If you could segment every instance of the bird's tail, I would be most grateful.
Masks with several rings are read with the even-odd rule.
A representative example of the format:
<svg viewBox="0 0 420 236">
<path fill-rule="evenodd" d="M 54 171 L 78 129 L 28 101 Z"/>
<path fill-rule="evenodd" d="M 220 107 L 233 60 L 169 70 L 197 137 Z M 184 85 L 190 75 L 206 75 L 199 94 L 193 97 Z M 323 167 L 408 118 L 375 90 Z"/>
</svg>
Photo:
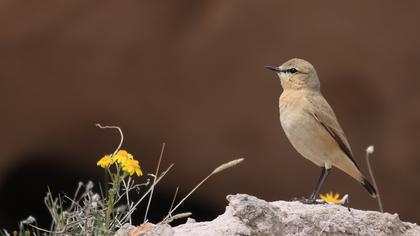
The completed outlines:
<svg viewBox="0 0 420 236">
<path fill-rule="evenodd" d="M 363 178 L 363 181 L 361 183 L 363 186 L 369 193 L 373 198 L 376 198 L 376 192 L 377 194 L 376 190 L 369 181 L 365 178 Z"/>
</svg>

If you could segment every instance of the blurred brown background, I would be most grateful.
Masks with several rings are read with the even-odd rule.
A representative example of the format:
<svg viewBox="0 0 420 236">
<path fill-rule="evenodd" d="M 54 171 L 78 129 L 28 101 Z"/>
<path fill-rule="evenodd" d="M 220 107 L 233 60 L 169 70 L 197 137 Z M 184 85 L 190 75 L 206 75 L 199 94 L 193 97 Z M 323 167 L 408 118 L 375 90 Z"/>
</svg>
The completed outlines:
<svg viewBox="0 0 420 236">
<path fill-rule="evenodd" d="M 42 202 L 48 185 L 56 192 L 72 193 L 78 181 L 100 181 L 103 176 L 95 162 L 104 154 L 112 152 L 118 142 L 117 132 L 96 129 L 93 123 L 120 125 L 125 132 L 124 148 L 135 154 L 145 172 L 153 173 L 162 141 L 167 143 L 164 165 L 175 162 L 175 168 L 160 186 L 154 209 L 169 207 L 172 194 L 177 186 L 185 193 L 219 164 L 235 158 L 246 157 L 246 162 L 211 179 L 189 199 L 189 203 L 197 219 L 210 219 L 224 210 L 226 195 L 239 192 L 251 194 L 272 201 L 306 195 L 312 191 L 320 170 L 293 150 L 280 127 L 277 104 L 281 89 L 278 79 L 262 67 L 267 64 L 280 64 L 293 57 L 305 58 L 315 65 L 321 79 L 323 93 L 334 109 L 345 131 L 362 170 L 367 174 L 364 149 L 374 143 L 376 151 L 372 160 L 386 212 L 399 214 L 403 220 L 419 222 L 420 164 L 418 149 L 420 142 L 420 80 L 419 76 L 420 48 L 420 1 L 196 1 L 56 1 L 17 1 L 7 0 L 0 3 L 0 106 L 2 110 L 0 140 L 0 227 L 16 228 L 17 222 L 30 214 L 39 217 L 46 212 Z M 324 186 L 323 192 L 331 190 L 350 194 L 350 207 L 377 210 L 377 204 L 358 183 L 338 170 L 334 170 Z"/>
</svg>

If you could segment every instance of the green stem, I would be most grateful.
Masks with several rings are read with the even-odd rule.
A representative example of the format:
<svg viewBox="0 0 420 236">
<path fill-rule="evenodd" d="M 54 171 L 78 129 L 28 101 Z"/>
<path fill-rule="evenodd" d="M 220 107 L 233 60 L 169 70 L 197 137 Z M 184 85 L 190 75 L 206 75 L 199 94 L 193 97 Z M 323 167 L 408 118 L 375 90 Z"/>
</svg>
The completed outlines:
<svg viewBox="0 0 420 236">
<path fill-rule="evenodd" d="M 108 195 L 106 207 L 105 220 L 105 227 L 104 225 L 105 230 L 104 235 L 109 236 L 111 232 L 115 231 L 113 229 L 115 224 L 112 224 L 112 219 L 111 219 L 114 206 L 115 202 L 115 198 L 119 190 L 119 187 L 121 183 L 123 177 L 121 176 L 120 175 L 120 169 L 118 165 L 117 166 L 117 172 L 114 176 L 110 173 L 112 181 L 112 188 L 109 190 Z"/>
</svg>

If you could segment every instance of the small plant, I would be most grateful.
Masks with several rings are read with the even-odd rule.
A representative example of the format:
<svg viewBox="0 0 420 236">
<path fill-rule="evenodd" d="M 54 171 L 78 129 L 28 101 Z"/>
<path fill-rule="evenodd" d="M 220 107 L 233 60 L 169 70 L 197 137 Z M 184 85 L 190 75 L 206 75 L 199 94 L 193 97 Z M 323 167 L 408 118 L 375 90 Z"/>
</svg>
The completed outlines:
<svg viewBox="0 0 420 236">
<path fill-rule="evenodd" d="M 139 165 L 139 162 L 133 158 L 131 154 L 124 150 L 118 150 L 115 155 L 107 155 L 100 159 L 97 163 L 98 166 L 105 168 L 111 178 L 111 187 L 107 193 L 106 202 L 105 220 L 103 223 L 104 227 L 103 232 L 113 231 L 113 229 L 116 225 L 115 220 L 118 218 L 114 216 L 113 209 L 119 199 L 117 199 L 118 195 L 121 186 L 124 186 L 127 198 L 127 202 L 129 203 L 129 197 L 128 193 L 130 189 L 126 187 L 130 185 L 131 177 L 135 172 L 138 177 L 143 175 Z M 116 172 L 111 171 L 111 165 L 115 166 Z M 128 204 L 128 209 L 130 209 L 130 204 Z M 113 217 L 114 219 L 110 218 Z"/>
<path fill-rule="evenodd" d="M 148 178 L 141 184 L 136 183 L 138 177 L 142 177 L 143 173 L 139 161 L 135 159 L 133 155 L 127 151 L 121 149 L 124 138 L 123 134 L 120 128 L 116 126 L 103 126 L 96 124 L 100 129 L 114 129 L 118 130 L 121 137 L 119 145 L 112 154 L 105 155 L 97 161 L 97 165 L 105 170 L 109 179 L 109 186 L 104 190 L 100 188 L 100 194 L 94 192 L 94 184 L 90 181 L 86 183 L 79 182 L 77 189 L 72 197 L 58 195 L 54 198 L 49 188 L 44 202 L 52 218 L 51 226 L 49 230 L 37 227 L 35 218 L 31 217 L 26 220 L 21 222 L 19 226 L 19 232 L 14 232 L 13 235 L 25 236 L 34 235 L 101 235 L 107 236 L 112 235 L 122 226 L 127 223 L 132 224 L 132 215 L 142 201 L 149 195 L 147 206 L 143 220 L 143 224 L 148 222 L 147 216 L 155 187 L 160 181 L 172 168 L 173 164 L 169 165 L 163 172 L 159 173 L 160 166 L 165 147 L 165 143 L 163 143 L 155 174 L 149 174 L 153 179 L 152 184 Z M 178 187 L 167 215 L 160 223 L 168 223 L 175 219 L 187 217 L 192 214 L 188 212 L 174 214 L 178 207 L 200 186 L 213 175 L 238 164 L 244 160 L 242 158 L 223 164 L 218 167 L 205 178 L 174 206 Z M 130 199 L 131 192 L 137 192 L 138 200 Z M 4 229 L 0 235 L 10 235 Z M 140 194 L 141 191 L 144 187 L 148 188 Z"/>
</svg>

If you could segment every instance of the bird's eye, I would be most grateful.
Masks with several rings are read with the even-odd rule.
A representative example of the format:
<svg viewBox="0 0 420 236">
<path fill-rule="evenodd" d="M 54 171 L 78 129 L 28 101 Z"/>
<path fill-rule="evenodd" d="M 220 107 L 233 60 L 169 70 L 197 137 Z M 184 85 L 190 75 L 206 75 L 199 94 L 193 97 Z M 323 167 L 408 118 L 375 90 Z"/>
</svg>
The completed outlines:
<svg viewBox="0 0 420 236">
<path fill-rule="evenodd" d="M 298 72 L 299 71 L 295 68 L 291 68 L 287 71 L 293 74 Z"/>
</svg>

